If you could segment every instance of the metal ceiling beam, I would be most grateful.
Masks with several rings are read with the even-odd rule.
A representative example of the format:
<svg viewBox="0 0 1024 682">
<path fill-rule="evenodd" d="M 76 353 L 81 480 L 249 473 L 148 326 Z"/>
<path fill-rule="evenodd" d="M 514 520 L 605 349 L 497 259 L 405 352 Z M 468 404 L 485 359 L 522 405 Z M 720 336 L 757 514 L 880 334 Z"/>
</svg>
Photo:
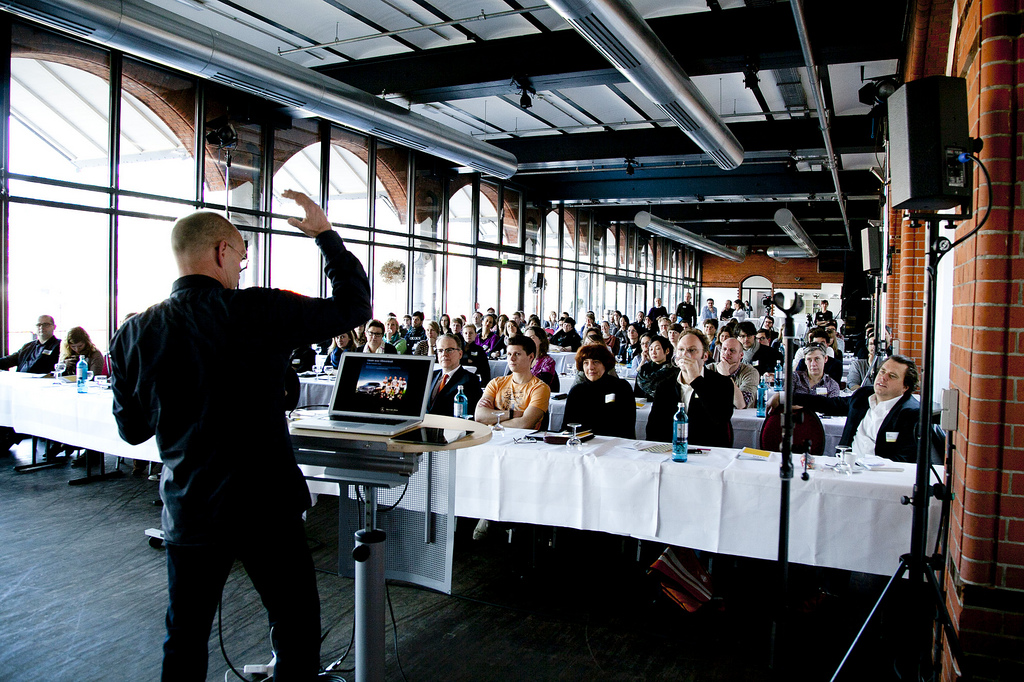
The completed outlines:
<svg viewBox="0 0 1024 682">
<path fill-rule="evenodd" d="M 791 197 L 824 196 L 835 193 L 831 173 L 826 171 L 800 173 L 787 171 L 781 166 L 754 165 L 749 167 L 745 165 L 731 171 L 720 171 L 716 168 L 637 170 L 635 175 L 629 177 L 624 170 L 600 172 L 579 172 L 517 177 L 520 182 L 528 187 L 532 198 L 541 201 L 624 201 L 637 205 L 645 202 L 701 195 L 707 197 L 750 197 L 752 201 L 760 201 L 757 197 Z M 842 171 L 840 175 L 844 189 L 850 195 L 865 196 L 879 193 L 878 180 L 868 171 Z"/>
<path fill-rule="evenodd" d="M 670 204 L 656 204 L 650 208 L 651 212 L 672 222 L 685 223 L 698 230 L 700 225 L 737 226 L 736 229 L 749 230 L 747 226 L 752 224 L 771 228 L 780 235 L 785 235 L 775 226 L 773 218 L 776 210 L 784 205 L 799 214 L 803 223 L 812 227 L 822 221 L 829 221 L 841 230 L 841 218 L 835 205 L 825 201 L 813 201 L 729 203 L 707 201 L 700 203 Z M 607 206 L 598 208 L 596 219 L 600 222 L 631 222 L 636 212 L 636 206 Z M 857 200 L 848 203 L 851 220 L 877 219 L 880 214 L 879 200 Z"/>
<path fill-rule="evenodd" d="M 573 160 L 618 159 L 629 156 L 635 157 L 695 154 L 700 150 L 680 131 L 671 127 L 657 129 L 614 131 L 610 133 L 597 132 L 568 135 L 537 136 L 493 140 L 492 144 L 513 153 L 521 165 L 545 162 L 561 162 Z M 764 122 L 731 123 L 730 127 L 747 152 L 783 150 L 823 149 L 821 133 L 815 120 L 809 118 Z M 833 119 L 832 138 L 837 153 L 869 153 L 880 151 L 879 140 L 871 138 L 871 119 L 869 115 L 837 117 Z"/>
<path fill-rule="evenodd" d="M 416 103 L 481 96 L 480 84 L 506 84 L 514 73 L 526 74 L 538 91 L 545 89 L 545 76 L 565 81 L 589 74 L 588 84 L 622 83 L 626 80 L 574 31 L 556 31 L 542 34 L 495 40 L 319 67 L 320 72 L 369 92 L 398 93 Z M 785 3 L 766 8 L 743 8 L 652 19 L 647 22 L 690 76 L 741 72 L 750 55 L 757 55 L 761 70 L 803 67 L 803 59 L 791 12 Z M 902 58 L 900 29 L 906 3 L 882 0 L 865 0 L 837 21 L 832 3 L 807 8 L 807 22 L 816 35 L 815 54 L 820 65 Z M 886 22 L 883 17 L 899 15 L 899 21 Z M 601 83 L 592 82 L 599 75 L 606 79 Z"/>
</svg>

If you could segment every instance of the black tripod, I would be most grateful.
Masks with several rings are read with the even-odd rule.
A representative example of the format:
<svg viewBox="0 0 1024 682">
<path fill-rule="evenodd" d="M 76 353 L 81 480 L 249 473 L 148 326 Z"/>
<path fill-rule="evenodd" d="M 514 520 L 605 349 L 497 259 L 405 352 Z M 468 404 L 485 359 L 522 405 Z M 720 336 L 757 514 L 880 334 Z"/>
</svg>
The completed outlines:
<svg viewBox="0 0 1024 682">
<path fill-rule="evenodd" d="M 925 271 L 926 297 L 924 311 L 923 346 L 924 374 L 921 382 L 916 481 L 912 497 L 903 497 L 903 503 L 913 505 L 913 515 L 910 553 L 901 556 L 899 567 L 885 587 L 832 677 L 834 682 L 875 614 L 896 582 L 909 572 L 910 582 L 913 590 L 914 618 L 924 619 L 930 605 L 935 615 L 927 620 L 937 620 L 945 634 L 951 653 L 959 668 L 963 679 L 970 679 L 964 655 L 946 607 L 939 574 L 944 570 L 945 552 L 939 550 L 931 556 L 926 556 L 928 528 L 929 496 L 943 500 L 943 518 L 940 524 L 944 531 L 947 526 L 949 491 L 948 483 L 950 462 L 947 455 L 947 483 L 930 486 L 933 389 L 932 384 L 937 286 L 936 282 L 938 261 L 955 246 L 938 232 L 941 221 L 948 221 L 950 227 L 967 216 L 926 215 L 914 217 L 915 226 L 920 219 L 925 225 L 926 262 Z M 931 660 L 931 674 L 937 673 L 941 663 L 924 633 L 936 634 L 922 623 L 914 631 L 915 639 L 913 643 L 919 650 L 917 677 L 923 680 L 920 662 L 928 655 Z"/>
<path fill-rule="evenodd" d="M 793 422 L 793 358 L 795 351 L 795 331 L 794 318 L 804 310 L 804 303 L 802 297 L 796 296 L 791 307 L 783 308 L 784 296 L 781 292 L 774 295 L 774 306 L 786 316 L 783 333 L 784 345 L 785 380 L 783 389 L 785 393 L 783 420 L 783 432 L 781 448 L 782 460 L 780 468 L 781 488 L 778 561 L 780 571 L 781 587 L 780 602 L 776 610 L 776 616 L 772 623 L 770 667 L 776 668 L 777 642 L 786 642 L 788 637 L 786 609 L 788 604 L 789 590 L 789 563 L 788 559 L 791 481 L 793 477 L 792 446 L 794 429 Z"/>
</svg>

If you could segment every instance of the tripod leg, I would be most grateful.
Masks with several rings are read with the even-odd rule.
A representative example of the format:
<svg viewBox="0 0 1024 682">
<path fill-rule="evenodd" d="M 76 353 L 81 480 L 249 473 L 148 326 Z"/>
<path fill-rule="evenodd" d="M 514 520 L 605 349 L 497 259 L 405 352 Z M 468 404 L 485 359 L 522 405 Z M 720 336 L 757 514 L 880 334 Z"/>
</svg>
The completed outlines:
<svg viewBox="0 0 1024 682">
<path fill-rule="evenodd" d="M 835 682 L 839 674 L 846 663 L 867 627 L 886 597 L 891 587 L 895 584 L 897 580 L 901 579 L 908 569 L 908 563 L 906 557 L 901 557 L 901 561 L 897 570 L 886 585 L 861 627 L 832 677 L 830 682 Z"/>
</svg>

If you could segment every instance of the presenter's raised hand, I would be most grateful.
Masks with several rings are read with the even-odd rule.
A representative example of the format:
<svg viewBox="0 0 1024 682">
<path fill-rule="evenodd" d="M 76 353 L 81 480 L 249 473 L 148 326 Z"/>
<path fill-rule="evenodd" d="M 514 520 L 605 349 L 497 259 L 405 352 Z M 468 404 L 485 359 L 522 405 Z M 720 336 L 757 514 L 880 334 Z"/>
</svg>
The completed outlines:
<svg viewBox="0 0 1024 682">
<path fill-rule="evenodd" d="M 308 236 L 314 237 L 323 232 L 331 230 L 331 226 L 323 210 L 306 194 L 293 190 L 286 190 L 281 194 L 285 198 L 295 201 L 305 211 L 305 217 L 302 221 L 297 218 L 289 218 L 287 222 Z"/>
</svg>

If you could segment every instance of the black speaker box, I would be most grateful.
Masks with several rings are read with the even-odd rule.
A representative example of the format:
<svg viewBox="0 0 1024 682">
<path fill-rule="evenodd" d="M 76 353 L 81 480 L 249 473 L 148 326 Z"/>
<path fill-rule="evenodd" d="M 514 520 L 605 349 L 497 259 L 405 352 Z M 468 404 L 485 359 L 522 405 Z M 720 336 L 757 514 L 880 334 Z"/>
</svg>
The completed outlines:
<svg viewBox="0 0 1024 682">
<path fill-rule="evenodd" d="M 535 272 L 531 280 L 531 287 L 534 289 L 539 289 L 544 288 L 545 281 L 543 272 Z"/>
<path fill-rule="evenodd" d="M 894 208 L 908 210 L 939 210 L 970 205 L 972 188 L 971 166 L 957 160 L 958 154 L 972 150 L 969 134 L 966 79 L 943 76 L 933 76 L 906 83 L 887 99 L 889 129 L 891 178 L 890 195 Z"/>
<path fill-rule="evenodd" d="M 871 225 L 861 231 L 862 260 L 864 272 L 880 271 L 882 266 L 881 257 L 881 232 L 879 228 Z"/>
</svg>

